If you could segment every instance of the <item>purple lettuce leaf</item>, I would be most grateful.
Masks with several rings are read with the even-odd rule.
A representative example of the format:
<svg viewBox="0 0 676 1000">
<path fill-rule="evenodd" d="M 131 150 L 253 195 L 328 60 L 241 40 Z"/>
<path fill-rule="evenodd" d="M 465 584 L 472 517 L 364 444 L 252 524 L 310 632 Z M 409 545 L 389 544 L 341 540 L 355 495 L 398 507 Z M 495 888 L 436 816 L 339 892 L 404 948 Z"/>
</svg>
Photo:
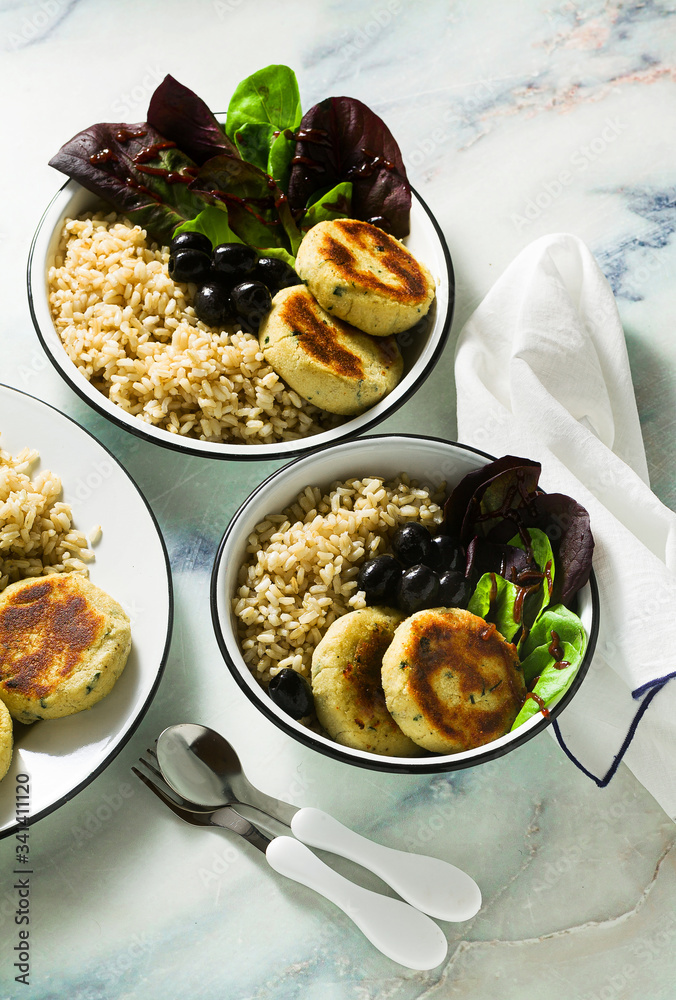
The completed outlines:
<svg viewBox="0 0 676 1000">
<path fill-rule="evenodd" d="M 353 183 L 352 212 L 354 217 L 365 221 L 380 220 L 375 223 L 399 239 L 409 234 L 411 194 L 404 164 L 398 144 L 381 118 L 360 101 L 346 97 L 327 98 L 313 107 L 303 116 L 298 133 L 288 192 L 291 209 L 298 218 L 304 212 L 312 195 L 332 189 L 341 182 L 349 181 Z"/>
<path fill-rule="evenodd" d="M 175 228 L 186 220 L 194 218 L 205 206 L 207 199 L 189 188 L 198 170 L 195 163 L 171 141 L 147 124 L 100 123 L 87 128 L 68 141 L 50 161 L 50 165 L 61 171 L 110 204 L 119 212 L 146 229 L 152 239 L 164 244 L 169 242 Z"/>
<path fill-rule="evenodd" d="M 239 152 L 220 126 L 217 120 L 204 101 L 191 90 L 168 74 L 152 95 L 147 114 L 148 124 L 173 142 L 197 164 L 201 165 L 214 156 L 225 153 L 239 158 Z"/>
<path fill-rule="evenodd" d="M 444 510 L 444 531 L 459 537 L 462 544 L 467 545 L 477 532 L 477 525 L 481 524 L 481 534 L 486 535 L 495 522 L 500 521 L 512 510 L 526 504 L 535 493 L 541 469 L 540 463 L 513 456 L 504 456 L 465 476 L 453 490 L 446 502 Z M 510 531 L 500 541 L 505 542 L 515 534 L 513 520 Z"/>
<path fill-rule="evenodd" d="M 529 528 L 537 528 L 547 534 L 556 558 L 556 570 L 552 602 L 568 605 L 579 589 L 587 583 L 591 570 L 594 545 L 588 512 L 572 498 L 562 494 L 544 494 L 537 488 L 541 467 L 539 463 L 512 456 L 505 456 L 468 475 L 454 488 L 445 505 L 443 529 L 446 533 L 458 536 L 467 550 L 466 576 L 474 581 L 487 572 L 493 572 L 512 580 L 512 573 L 522 574 L 527 567 L 523 565 L 524 552 L 515 547 L 512 556 L 508 551 L 511 547 L 505 544 L 518 533 L 527 541 Z"/>
</svg>

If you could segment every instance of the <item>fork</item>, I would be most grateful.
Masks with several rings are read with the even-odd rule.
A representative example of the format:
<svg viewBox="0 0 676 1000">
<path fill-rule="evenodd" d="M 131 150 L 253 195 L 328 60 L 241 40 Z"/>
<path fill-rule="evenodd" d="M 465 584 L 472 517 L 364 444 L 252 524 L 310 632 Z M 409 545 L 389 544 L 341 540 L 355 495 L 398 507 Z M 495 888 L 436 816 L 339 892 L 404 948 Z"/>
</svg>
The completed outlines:
<svg viewBox="0 0 676 1000">
<path fill-rule="evenodd" d="M 153 764 L 141 756 L 139 763 L 150 775 L 132 766 L 131 771 L 182 820 L 195 826 L 224 828 L 241 836 L 264 854 L 270 866 L 277 872 L 315 891 L 340 908 L 356 925 L 373 945 L 386 956 L 405 967 L 421 971 L 436 968 L 447 955 L 447 942 L 444 934 L 431 918 L 403 901 L 376 893 L 350 881 L 329 867 L 299 841 L 289 836 L 268 837 L 229 805 L 210 810 L 201 809 L 176 796 Z"/>
</svg>

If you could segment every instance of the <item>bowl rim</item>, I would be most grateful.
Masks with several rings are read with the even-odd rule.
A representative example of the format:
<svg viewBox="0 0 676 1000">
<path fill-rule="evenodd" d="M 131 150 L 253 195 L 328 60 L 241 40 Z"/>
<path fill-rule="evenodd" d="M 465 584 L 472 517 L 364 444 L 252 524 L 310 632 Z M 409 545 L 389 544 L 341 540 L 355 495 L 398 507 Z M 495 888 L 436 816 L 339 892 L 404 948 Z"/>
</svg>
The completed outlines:
<svg viewBox="0 0 676 1000">
<path fill-rule="evenodd" d="M 36 303 L 45 279 L 44 269 L 36 255 L 38 247 L 45 237 L 45 228 L 55 208 L 69 188 L 75 194 L 86 189 L 70 178 L 58 189 L 43 212 L 31 240 L 27 262 L 27 292 L 30 315 L 40 343 L 51 364 L 72 390 L 89 406 L 114 424 L 141 439 L 178 453 L 217 460 L 250 461 L 292 460 L 317 450 L 358 437 L 391 416 L 415 394 L 436 367 L 448 340 L 455 311 L 455 273 L 447 243 L 440 226 L 427 204 L 412 186 L 411 192 L 431 226 L 439 246 L 442 263 L 441 276 L 448 284 L 448 300 L 445 316 L 439 319 L 440 327 L 432 352 L 424 366 L 405 391 L 398 395 L 396 387 L 371 408 L 337 426 L 310 436 L 291 441 L 249 446 L 241 442 L 205 442 L 173 434 L 161 428 L 150 425 L 119 407 L 97 390 L 81 385 L 76 376 L 77 367 L 68 359 L 72 372 L 56 358 L 43 331 Z M 368 416 L 382 404 L 382 412 Z M 53 226 L 48 233 L 50 238 L 54 230 Z M 349 430 L 353 422 L 358 424 Z"/>
<path fill-rule="evenodd" d="M 599 631 L 600 605 L 599 592 L 595 574 L 592 566 L 588 583 L 590 589 L 591 619 L 585 654 L 577 672 L 563 696 L 544 714 L 540 710 L 510 735 L 507 741 L 504 737 L 485 745 L 487 749 L 475 748 L 473 757 L 454 760 L 452 754 L 415 758 L 401 764 L 402 758 L 393 758 L 357 751 L 348 752 L 338 743 L 317 741 L 312 731 L 301 727 L 295 728 L 274 712 L 261 688 L 259 693 L 248 684 L 229 650 L 221 627 L 218 603 L 218 586 L 224 550 L 237 525 L 238 520 L 254 499 L 276 478 L 309 457 L 304 455 L 272 472 L 258 485 L 240 505 L 230 519 L 224 531 L 213 562 L 210 584 L 210 605 L 213 628 L 221 654 L 232 676 L 251 704 L 287 735 L 304 745 L 332 759 L 371 770 L 389 773 L 418 774 L 440 773 L 463 769 L 492 761 L 519 747 L 551 725 L 570 702 L 580 687 L 591 665 Z M 394 432 L 355 438 L 353 444 L 362 441 L 381 441 L 394 438 L 428 442 L 455 447 L 494 462 L 496 456 L 469 445 L 433 436 Z M 332 448 L 349 444 L 344 441 L 316 450 L 322 453 Z"/>
</svg>

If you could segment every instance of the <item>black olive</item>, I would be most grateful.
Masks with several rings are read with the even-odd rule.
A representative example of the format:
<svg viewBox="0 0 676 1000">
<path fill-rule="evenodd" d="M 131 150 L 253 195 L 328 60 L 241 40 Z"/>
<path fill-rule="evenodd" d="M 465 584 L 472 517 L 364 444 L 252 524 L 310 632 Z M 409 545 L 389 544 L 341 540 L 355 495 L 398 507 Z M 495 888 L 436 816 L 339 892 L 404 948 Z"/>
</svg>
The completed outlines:
<svg viewBox="0 0 676 1000">
<path fill-rule="evenodd" d="M 174 255 L 169 257 L 168 273 L 173 280 L 179 282 L 198 282 L 207 278 L 211 265 L 210 257 L 201 250 L 188 248 L 178 250 Z"/>
<path fill-rule="evenodd" d="M 170 247 L 170 252 L 172 255 L 180 250 L 187 249 L 197 249 L 209 255 L 212 253 L 212 243 L 206 235 L 197 232 L 186 231 L 178 234 L 171 242 Z"/>
<path fill-rule="evenodd" d="M 254 280 L 260 281 L 265 284 L 273 296 L 283 288 L 299 284 L 302 281 L 290 265 L 281 259 L 269 257 L 260 257 L 257 263 L 252 276 Z"/>
<path fill-rule="evenodd" d="M 293 669 L 283 667 L 270 681 L 268 687 L 268 694 L 275 704 L 294 719 L 301 719 L 311 714 L 314 709 L 314 702 L 311 688 L 307 680 Z"/>
<path fill-rule="evenodd" d="M 234 312 L 229 291 L 224 285 L 217 281 L 209 281 L 202 285 L 196 292 L 193 302 L 193 306 L 198 319 L 209 326 L 220 327 L 234 320 Z"/>
<path fill-rule="evenodd" d="M 448 570 L 439 577 L 439 591 L 438 596 L 439 606 L 451 608 L 465 608 L 469 600 L 470 593 L 469 584 L 462 573 L 454 570 Z"/>
<path fill-rule="evenodd" d="M 401 564 L 393 556 L 385 554 L 366 561 L 360 567 L 357 581 L 359 590 L 364 591 L 367 604 L 371 605 L 375 604 L 396 605 L 398 584 L 402 571 Z"/>
<path fill-rule="evenodd" d="M 400 527 L 393 536 L 391 546 L 393 554 L 406 567 L 419 563 L 425 563 L 429 554 L 431 541 L 431 535 L 425 526 L 418 522 L 410 522 Z"/>
<path fill-rule="evenodd" d="M 431 538 L 430 550 L 425 563 L 441 573 L 447 570 L 454 570 L 464 572 L 465 564 L 465 556 L 458 542 L 449 535 L 440 534 Z"/>
<path fill-rule="evenodd" d="M 237 319 L 245 331 L 253 333 L 257 333 L 261 322 L 270 310 L 271 304 L 271 296 L 269 291 L 263 283 L 256 281 L 247 281 L 237 285 L 232 289 L 231 296 L 233 306 Z"/>
<path fill-rule="evenodd" d="M 398 608 L 408 616 L 422 609 L 439 606 L 439 579 L 436 573 L 427 566 L 419 564 L 408 568 L 401 575 L 398 588 Z"/>
<path fill-rule="evenodd" d="M 240 243 L 223 243 L 214 248 L 212 256 L 212 265 L 214 269 L 228 276 L 236 277 L 239 283 L 250 276 L 258 259 L 257 251 L 253 247 Z"/>
</svg>

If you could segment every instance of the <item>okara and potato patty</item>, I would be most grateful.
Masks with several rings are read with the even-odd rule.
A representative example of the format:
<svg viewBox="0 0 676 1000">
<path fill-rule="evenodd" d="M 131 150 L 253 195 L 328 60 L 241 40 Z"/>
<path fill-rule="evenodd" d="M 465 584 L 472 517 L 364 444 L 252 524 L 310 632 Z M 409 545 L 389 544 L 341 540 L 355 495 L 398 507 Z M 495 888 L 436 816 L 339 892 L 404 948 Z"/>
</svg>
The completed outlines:
<svg viewBox="0 0 676 1000">
<path fill-rule="evenodd" d="M 13 730 L 12 719 L 9 711 L 2 701 L 0 701 L 0 780 L 4 777 L 8 770 L 12 759 L 13 743 Z"/>
<path fill-rule="evenodd" d="M 491 624 L 463 609 L 436 608 L 417 612 L 399 625 L 383 657 L 382 682 L 388 709 L 401 730 L 422 747 L 437 753 L 454 753 L 484 745 L 508 732 L 525 699 L 526 689 L 516 649 Z"/>
<path fill-rule="evenodd" d="M 420 748 L 401 732 L 388 712 L 381 682 L 381 665 L 384 653 L 391 641 L 396 627 L 404 616 L 390 608 L 369 607 L 346 614 L 334 621 L 314 651 L 312 662 L 312 686 L 318 720 L 331 738 L 344 745 L 367 752 L 391 756 L 410 756 L 422 753 Z"/>
<path fill-rule="evenodd" d="M 81 575 L 68 573 L 25 579 L 7 587 L 0 596 L 0 697 L 16 720 L 26 723 L 69 715 L 91 707 L 111 690 L 126 664 L 131 644 L 130 622 L 127 615 L 116 601 Z"/>
<path fill-rule="evenodd" d="M 368 334 L 382 336 L 398 333 L 410 328 L 427 314 L 435 295 L 435 282 L 429 271 L 400 242 L 369 223 L 351 219 L 319 222 L 310 229 L 301 242 L 296 259 L 296 271 L 325 310 Z"/>
<path fill-rule="evenodd" d="M 326 313 L 303 284 L 281 290 L 274 296 L 271 309 L 259 328 L 259 342 L 266 360 L 293 390 L 306 400 L 331 413 L 346 415 L 359 414 L 377 402 L 395 387 L 403 373 L 403 360 L 395 340 L 370 337 Z"/>
</svg>

